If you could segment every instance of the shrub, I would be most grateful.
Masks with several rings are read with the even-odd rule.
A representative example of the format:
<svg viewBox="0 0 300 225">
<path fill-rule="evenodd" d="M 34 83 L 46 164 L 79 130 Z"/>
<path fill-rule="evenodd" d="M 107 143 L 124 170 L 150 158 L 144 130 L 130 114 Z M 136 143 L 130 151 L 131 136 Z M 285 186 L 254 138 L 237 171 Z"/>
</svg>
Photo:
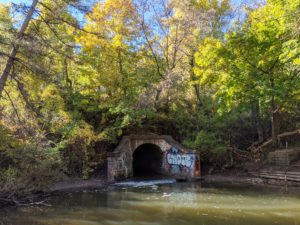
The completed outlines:
<svg viewBox="0 0 300 225">
<path fill-rule="evenodd" d="M 44 190 L 52 184 L 62 178 L 63 169 L 59 152 L 56 150 L 48 146 L 38 145 L 31 145 L 27 144 L 16 148 L 8 148 L 4 150 L 1 150 L 1 155 L 6 159 L 5 162 L 10 162 L 0 165 L 0 204 L 5 202 L 14 201 L 27 195 L 36 192 Z"/>
</svg>

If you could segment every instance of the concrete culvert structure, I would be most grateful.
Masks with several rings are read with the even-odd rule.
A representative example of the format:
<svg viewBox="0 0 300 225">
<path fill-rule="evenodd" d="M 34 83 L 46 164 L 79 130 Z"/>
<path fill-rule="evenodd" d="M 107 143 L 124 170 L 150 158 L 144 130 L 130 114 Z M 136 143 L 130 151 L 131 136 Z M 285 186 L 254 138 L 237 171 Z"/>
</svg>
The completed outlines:
<svg viewBox="0 0 300 225">
<path fill-rule="evenodd" d="M 112 182 L 118 180 L 126 179 L 134 176 L 145 177 L 145 176 L 150 177 L 157 175 L 169 176 L 177 179 L 190 180 L 200 178 L 200 157 L 198 151 L 187 149 L 168 135 L 160 135 L 150 134 L 148 135 L 136 135 L 124 136 L 114 151 L 108 153 L 107 162 L 107 173 L 108 181 Z"/>
<path fill-rule="evenodd" d="M 162 161 L 163 153 L 159 146 L 152 144 L 150 144 L 146 143 L 141 145 L 134 151 L 133 156 L 133 175 L 136 177 L 141 177 L 157 175 L 162 173 Z"/>
</svg>

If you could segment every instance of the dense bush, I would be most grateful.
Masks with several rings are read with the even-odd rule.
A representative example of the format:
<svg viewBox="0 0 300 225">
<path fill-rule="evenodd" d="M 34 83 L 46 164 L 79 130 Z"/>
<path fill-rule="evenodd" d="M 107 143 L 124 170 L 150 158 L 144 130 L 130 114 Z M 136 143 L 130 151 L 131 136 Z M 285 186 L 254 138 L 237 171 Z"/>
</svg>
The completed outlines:
<svg viewBox="0 0 300 225">
<path fill-rule="evenodd" d="M 57 149 L 53 148 L 45 144 L 32 144 L 24 143 L 11 136 L 7 130 L 0 126 L 0 140 L 1 138 L 0 147 L 0 189 L 0 204 L 6 202 L 13 201 L 30 193 L 44 190 L 52 184 L 62 178 L 64 169 L 61 160 L 60 154 Z"/>
</svg>

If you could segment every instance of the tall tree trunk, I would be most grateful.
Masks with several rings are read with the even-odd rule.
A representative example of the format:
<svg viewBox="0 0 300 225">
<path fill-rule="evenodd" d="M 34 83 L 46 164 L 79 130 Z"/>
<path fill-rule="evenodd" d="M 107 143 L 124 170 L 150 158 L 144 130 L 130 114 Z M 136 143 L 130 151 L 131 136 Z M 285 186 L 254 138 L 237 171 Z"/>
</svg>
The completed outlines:
<svg viewBox="0 0 300 225">
<path fill-rule="evenodd" d="M 71 90 L 72 88 L 72 81 L 69 77 L 68 61 L 67 58 L 64 58 L 64 72 L 66 84 L 68 85 Z"/>
<path fill-rule="evenodd" d="M 252 114 L 252 118 L 256 131 L 257 131 L 258 141 L 261 142 L 264 140 L 264 133 L 261 118 L 260 113 L 260 109 L 259 102 L 260 101 L 256 100 L 252 102 L 251 107 Z"/>
<path fill-rule="evenodd" d="M 194 73 L 194 67 L 195 65 L 194 52 L 192 56 L 190 59 L 190 63 L 191 69 L 190 67 L 191 73 L 190 71 L 191 75 L 190 76 L 193 83 L 196 79 L 196 77 Z M 198 102 L 199 106 L 203 105 L 202 104 L 200 89 L 199 84 L 194 83 L 193 85 L 195 92 Z"/>
<path fill-rule="evenodd" d="M 278 147 L 278 137 L 280 130 L 280 121 L 279 108 L 276 104 L 274 97 L 273 96 L 272 100 L 271 121 L 272 137 L 273 147 Z"/>
<path fill-rule="evenodd" d="M 158 111 L 159 109 L 159 105 L 160 107 L 159 102 L 160 96 L 162 92 L 162 90 L 163 89 L 160 88 L 156 89 L 156 91 L 154 105 L 155 110 Z"/>
<path fill-rule="evenodd" d="M 271 121 L 272 139 L 272 143 L 274 148 L 278 147 L 278 135 L 280 130 L 279 111 L 279 106 L 276 104 L 275 97 L 273 94 L 271 97 Z M 275 82 L 273 76 L 272 76 L 270 80 L 272 90 L 274 90 L 275 86 L 274 84 Z"/>
<path fill-rule="evenodd" d="M 119 71 L 121 76 L 122 84 L 121 83 L 124 95 L 125 96 L 126 96 L 126 92 L 125 81 L 125 76 L 123 68 L 123 64 L 122 59 L 121 50 L 119 46 L 118 51 L 118 57 Z"/>
<path fill-rule="evenodd" d="M 18 50 L 20 46 L 20 42 L 23 38 L 23 37 L 31 19 L 36 7 L 39 0 L 33 0 L 29 11 L 25 18 L 20 30 L 17 35 L 14 46 L 13 47 L 6 63 L 3 71 L 0 78 L 0 96 L 1 98 L 2 94 L 4 88 L 6 84 L 7 79 L 9 75 L 13 65 L 15 57 L 16 57 Z"/>
</svg>

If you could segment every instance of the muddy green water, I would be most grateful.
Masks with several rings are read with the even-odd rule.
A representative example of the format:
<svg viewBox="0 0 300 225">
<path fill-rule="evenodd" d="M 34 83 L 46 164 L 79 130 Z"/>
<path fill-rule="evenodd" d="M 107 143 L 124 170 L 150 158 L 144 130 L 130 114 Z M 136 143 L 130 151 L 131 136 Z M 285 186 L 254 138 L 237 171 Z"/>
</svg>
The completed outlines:
<svg viewBox="0 0 300 225">
<path fill-rule="evenodd" d="M 117 186 L 94 190 L 87 190 L 65 193 L 59 195 L 52 198 L 49 202 L 53 207 L 27 207 L 0 213 L 0 225 L 74 225 L 136 225 L 210 225 L 269 225 L 273 224 L 288 225 L 300 225 L 300 189 L 294 188 L 286 192 L 285 188 L 259 187 L 240 185 L 234 185 L 198 183 L 176 183 L 170 184 L 143 186 Z"/>
</svg>

